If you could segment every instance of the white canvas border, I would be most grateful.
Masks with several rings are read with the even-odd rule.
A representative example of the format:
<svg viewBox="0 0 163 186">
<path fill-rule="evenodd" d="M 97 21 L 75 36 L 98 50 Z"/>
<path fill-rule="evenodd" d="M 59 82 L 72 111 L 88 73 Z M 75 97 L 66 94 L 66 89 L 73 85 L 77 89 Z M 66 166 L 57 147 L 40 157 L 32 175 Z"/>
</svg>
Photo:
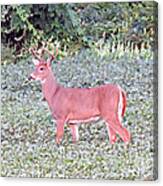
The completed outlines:
<svg viewBox="0 0 163 186">
<path fill-rule="evenodd" d="M 163 80 L 163 48 L 162 43 L 163 23 L 162 18 L 163 20 L 163 1 L 161 0 L 156 0 L 159 4 L 159 33 L 158 37 L 159 45 L 159 63 L 158 70 L 159 68 L 159 73 L 158 80 L 159 78 L 159 83 L 158 87 L 159 91 L 158 107 L 159 111 L 158 125 L 159 137 L 159 148 L 158 146 L 159 154 L 159 177 L 157 181 L 152 182 L 146 181 L 147 182 L 135 181 L 115 181 L 103 180 L 105 181 L 99 180 L 101 181 L 93 180 L 74 180 L 76 179 L 71 180 L 71 179 L 67 180 L 63 179 L 64 180 L 54 179 L 49 179 L 41 178 L 43 179 L 22 178 L 0 178 L 0 185 L 5 186 L 16 185 L 26 186 L 39 184 L 39 186 L 45 185 L 46 184 L 51 185 L 64 186 L 65 182 L 68 186 L 85 185 L 90 186 L 99 186 L 103 183 L 103 186 L 111 184 L 117 185 L 122 184 L 134 184 L 142 186 L 148 184 L 153 185 L 157 184 L 158 185 L 163 185 L 163 159 L 162 161 L 163 153 L 163 134 L 162 136 L 163 128 L 163 114 L 160 113 L 163 109 L 163 100 L 161 96 L 163 95 L 163 83 L 160 81 Z M 101 1 L 110 2 L 119 2 L 120 0 L 68 0 L 39 0 L 40 5 L 42 3 L 53 3 L 74 2 L 103 2 Z M 0 0 L 0 4 L 32 4 L 36 3 L 37 4 L 38 2 L 33 0 Z M 121 0 L 122 1 L 128 1 L 126 0 Z M 134 0 L 129 0 L 132 1 L 136 1 Z"/>
</svg>

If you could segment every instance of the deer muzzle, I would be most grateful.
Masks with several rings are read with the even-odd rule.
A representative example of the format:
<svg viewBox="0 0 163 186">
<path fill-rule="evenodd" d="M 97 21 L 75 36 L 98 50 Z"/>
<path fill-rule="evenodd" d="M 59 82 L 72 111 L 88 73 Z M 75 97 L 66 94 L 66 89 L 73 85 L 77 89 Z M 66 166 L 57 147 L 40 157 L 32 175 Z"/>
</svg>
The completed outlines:
<svg viewBox="0 0 163 186">
<path fill-rule="evenodd" d="M 35 80 L 35 77 L 31 74 L 28 78 L 29 81 L 34 80 Z"/>
</svg>

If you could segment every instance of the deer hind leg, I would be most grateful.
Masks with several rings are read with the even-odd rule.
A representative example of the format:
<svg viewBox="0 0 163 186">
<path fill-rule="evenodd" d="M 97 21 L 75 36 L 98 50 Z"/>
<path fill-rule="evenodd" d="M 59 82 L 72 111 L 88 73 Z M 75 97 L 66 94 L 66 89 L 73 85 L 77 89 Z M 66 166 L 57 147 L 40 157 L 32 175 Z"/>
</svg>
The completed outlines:
<svg viewBox="0 0 163 186">
<path fill-rule="evenodd" d="M 60 143 L 62 140 L 64 132 L 64 120 L 57 120 L 57 128 L 56 139 L 56 143 L 59 144 L 60 144 Z"/>
<path fill-rule="evenodd" d="M 70 122 L 69 126 L 71 130 L 72 138 L 72 139 L 74 143 L 78 141 L 79 139 L 78 126 L 77 124 L 71 124 Z"/>
<path fill-rule="evenodd" d="M 112 127 L 110 127 L 110 126 L 107 122 L 106 124 L 108 133 L 111 145 L 112 143 L 113 145 L 116 141 L 117 140 L 116 133 Z"/>
<path fill-rule="evenodd" d="M 110 141 L 111 144 L 114 144 L 115 143 L 117 139 L 116 134 L 116 132 L 108 123 L 106 124 L 107 128 Z M 122 99 L 119 103 L 118 111 L 118 115 L 117 115 L 119 122 L 120 125 L 123 125 L 121 124 L 122 118 L 122 109 L 123 105 L 122 104 Z"/>
<path fill-rule="evenodd" d="M 119 135 L 125 143 L 128 143 L 130 140 L 130 136 L 131 138 L 130 134 L 127 129 L 123 127 L 121 122 L 120 121 L 119 116 L 118 118 L 118 114 L 112 114 L 114 113 L 110 114 L 110 117 L 106 118 L 106 121 L 110 128 L 118 134 L 119 134 Z"/>
</svg>

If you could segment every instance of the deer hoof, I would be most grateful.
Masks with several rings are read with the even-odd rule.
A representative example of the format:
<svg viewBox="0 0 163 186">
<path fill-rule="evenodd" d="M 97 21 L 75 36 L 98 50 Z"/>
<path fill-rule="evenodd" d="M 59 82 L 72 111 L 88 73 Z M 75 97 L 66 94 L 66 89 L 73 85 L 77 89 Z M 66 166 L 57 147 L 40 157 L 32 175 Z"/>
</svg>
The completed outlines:
<svg viewBox="0 0 163 186">
<path fill-rule="evenodd" d="M 117 139 L 116 135 L 115 135 L 111 137 L 110 142 L 112 145 L 117 141 Z"/>
<path fill-rule="evenodd" d="M 60 145 L 62 138 L 56 137 L 56 141 L 57 145 Z"/>
<path fill-rule="evenodd" d="M 78 140 L 79 139 L 73 138 L 72 140 L 73 144 L 76 144 Z"/>
<path fill-rule="evenodd" d="M 130 142 L 131 138 L 131 134 L 126 130 L 126 133 L 123 139 L 123 141 L 127 144 Z"/>
</svg>

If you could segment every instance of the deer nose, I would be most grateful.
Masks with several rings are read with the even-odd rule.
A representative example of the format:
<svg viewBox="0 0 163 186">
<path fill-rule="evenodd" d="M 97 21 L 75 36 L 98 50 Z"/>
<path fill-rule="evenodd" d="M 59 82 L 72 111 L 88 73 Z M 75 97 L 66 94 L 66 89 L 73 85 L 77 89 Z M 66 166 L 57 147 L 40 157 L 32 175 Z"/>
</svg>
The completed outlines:
<svg viewBox="0 0 163 186">
<path fill-rule="evenodd" d="M 34 80 L 34 77 L 30 75 L 28 78 L 29 81 Z"/>
</svg>

